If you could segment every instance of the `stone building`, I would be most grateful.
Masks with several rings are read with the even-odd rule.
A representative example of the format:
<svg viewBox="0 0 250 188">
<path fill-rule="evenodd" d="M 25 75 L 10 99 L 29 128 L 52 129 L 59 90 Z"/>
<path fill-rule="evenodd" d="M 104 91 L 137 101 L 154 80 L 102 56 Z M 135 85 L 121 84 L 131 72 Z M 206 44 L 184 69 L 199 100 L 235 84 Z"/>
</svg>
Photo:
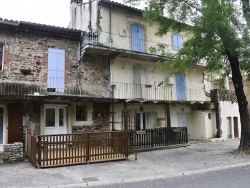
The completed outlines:
<svg viewBox="0 0 250 188">
<path fill-rule="evenodd" d="M 110 70 L 109 63 L 102 63 L 108 61 L 108 57 L 91 54 L 81 57 L 81 44 L 83 32 L 78 30 L 25 22 L 21 22 L 0 19 L 0 151 L 3 151 L 4 145 L 19 142 L 25 143 L 26 133 L 35 135 L 52 134 L 62 134 L 78 132 L 86 130 L 109 130 L 109 117 L 110 95 L 109 82 Z"/>
</svg>

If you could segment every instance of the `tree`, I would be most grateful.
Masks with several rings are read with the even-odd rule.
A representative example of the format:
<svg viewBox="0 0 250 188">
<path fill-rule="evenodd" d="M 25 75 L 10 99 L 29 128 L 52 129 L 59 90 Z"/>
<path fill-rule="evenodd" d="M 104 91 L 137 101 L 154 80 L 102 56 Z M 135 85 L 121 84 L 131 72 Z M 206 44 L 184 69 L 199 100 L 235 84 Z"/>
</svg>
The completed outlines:
<svg viewBox="0 0 250 188">
<path fill-rule="evenodd" d="M 144 12 L 144 16 L 151 25 L 156 21 L 159 23 L 156 34 L 161 36 L 170 31 L 180 32 L 184 31 L 188 36 L 182 48 L 175 54 L 164 52 L 167 58 L 162 65 L 172 66 L 175 72 L 180 73 L 184 71 L 192 66 L 202 62 L 206 62 L 206 72 L 221 73 L 225 75 L 231 73 L 239 108 L 241 127 L 241 138 L 239 148 L 240 151 L 245 151 L 249 149 L 250 145 L 250 126 L 249 115 L 247 107 L 248 103 L 243 88 L 242 76 L 250 76 L 250 41 L 249 30 L 250 22 L 249 5 L 247 0 L 242 0 L 242 2 L 235 0 L 156 0 L 152 0 L 147 11 Z"/>
</svg>

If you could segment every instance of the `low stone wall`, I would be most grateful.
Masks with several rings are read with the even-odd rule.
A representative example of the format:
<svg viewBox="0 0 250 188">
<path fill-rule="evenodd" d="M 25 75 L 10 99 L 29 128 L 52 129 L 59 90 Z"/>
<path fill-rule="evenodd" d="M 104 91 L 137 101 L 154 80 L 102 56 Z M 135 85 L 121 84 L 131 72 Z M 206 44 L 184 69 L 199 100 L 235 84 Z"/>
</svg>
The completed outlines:
<svg viewBox="0 0 250 188">
<path fill-rule="evenodd" d="M 2 152 L 0 152 L 0 163 L 3 163 L 3 159 L 4 153 Z"/>
<path fill-rule="evenodd" d="M 4 145 L 3 161 L 6 162 L 10 162 L 23 161 L 23 143 L 19 142 L 16 142 L 12 144 L 8 144 Z"/>
</svg>

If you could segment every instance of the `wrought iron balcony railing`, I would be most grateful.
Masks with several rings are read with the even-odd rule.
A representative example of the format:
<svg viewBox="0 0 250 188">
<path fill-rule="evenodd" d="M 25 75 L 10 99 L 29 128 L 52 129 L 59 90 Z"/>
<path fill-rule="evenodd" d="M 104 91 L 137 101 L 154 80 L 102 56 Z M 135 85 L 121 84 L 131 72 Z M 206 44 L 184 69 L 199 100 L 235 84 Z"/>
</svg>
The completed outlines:
<svg viewBox="0 0 250 188">
<path fill-rule="evenodd" d="M 40 97 L 51 97 L 56 96 L 67 97 L 71 97 L 94 98 L 103 98 L 107 99 L 111 98 L 110 86 L 95 85 L 85 84 L 72 83 L 70 84 L 60 84 L 57 85 L 57 81 L 59 82 L 60 79 L 52 78 L 48 79 L 54 81 L 54 85 L 52 85 L 48 83 L 44 83 L 36 82 L 38 83 L 30 82 L 0 82 L 0 96 L 14 98 Z"/>
<path fill-rule="evenodd" d="M 194 89 L 188 88 L 184 89 L 176 88 L 176 86 L 162 86 L 142 84 L 127 83 L 115 82 L 112 83 L 113 87 L 114 97 L 112 94 L 112 88 L 109 84 L 105 85 L 101 85 L 81 84 L 81 82 L 75 82 L 68 84 L 58 84 L 62 82 L 61 78 L 49 78 L 48 83 L 20 82 L 0 82 L 0 96 L 9 97 L 23 98 L 32 97 L 54 97 L 52 96 L 67 97 L 96 98 L 110 99 L 114 98 L 115 99 L 139 100 L 158 101 L 206 101 L 207 99 L 205 93 L 203 89 Z M 53 80 L 53 84 L 49 83 Z"/>
<path fill-rule="evenodd" d="M 171 53 L 175 53 L 177 52 L 173 49 L 178 49 L 178 47 L 172 46 L 169 41 L 169 39 L 159 38 L 154 37 L 154 40 L 148 40 L 133 38 L 127 34 L 122 35 L 120 34 L 116 34 L 103 31 L 94 31 L 90 32 L 86 32 L 84 38 L 83 43 L 84 45 L 89 44 L 94 44 L 102 46 L 110 47 L 120 49 L 133 51 L 140 52 L 149 53 L 155 55 L 163 55 L 164 52 Z"/>
</svg>

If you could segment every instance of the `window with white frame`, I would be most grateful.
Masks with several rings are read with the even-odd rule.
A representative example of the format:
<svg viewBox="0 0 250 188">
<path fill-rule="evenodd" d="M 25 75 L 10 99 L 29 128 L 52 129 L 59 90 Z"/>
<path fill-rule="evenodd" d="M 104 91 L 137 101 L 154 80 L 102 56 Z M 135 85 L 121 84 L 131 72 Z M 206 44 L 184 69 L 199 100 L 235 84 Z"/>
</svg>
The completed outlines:
<svg viewBox="0 0 250 188">
<path fill-rule="evenodd" d="M 183 40 L 182 36 L 178 35 L 173 35 L 172 38 L 172 42 L 173 50 L 175 51 L 179 51 L 183 46 Z"/>
<path fill-rule="evenodd" d="M 0 43 L 0 71 L 3 71 L 3 52 L 4 54 L 3 49 L 3 44 Z"/>
</svg>

